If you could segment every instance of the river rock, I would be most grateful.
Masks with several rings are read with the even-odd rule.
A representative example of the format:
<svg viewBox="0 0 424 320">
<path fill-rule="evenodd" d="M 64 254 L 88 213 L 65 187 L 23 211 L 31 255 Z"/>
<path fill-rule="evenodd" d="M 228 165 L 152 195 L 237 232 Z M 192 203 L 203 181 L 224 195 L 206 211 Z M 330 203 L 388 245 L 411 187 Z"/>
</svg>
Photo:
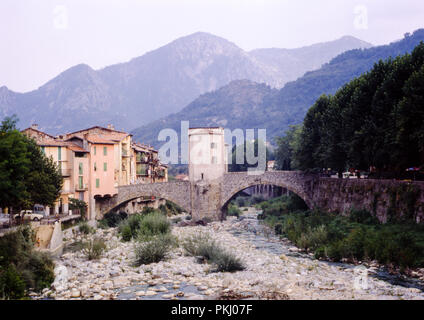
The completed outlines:
<svg viewBox="0 0 424 320">
<path fill-rule="evenodd" d="M 71 297 L 73 298 L 77 298 L 81 296 L 81 294 L 80 290 L 79 290 L 75 288 L 73 289 L 72 289 L 71 293 Z"/>
</svg>

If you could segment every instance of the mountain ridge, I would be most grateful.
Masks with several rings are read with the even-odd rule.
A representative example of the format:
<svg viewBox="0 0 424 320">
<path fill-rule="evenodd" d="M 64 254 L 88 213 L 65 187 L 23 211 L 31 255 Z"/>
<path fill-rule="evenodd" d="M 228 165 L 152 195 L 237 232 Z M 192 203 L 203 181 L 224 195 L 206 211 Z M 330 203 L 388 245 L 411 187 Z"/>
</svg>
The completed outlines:
<svg viewBox="0 0 424 320">
<path fill-rule="evenodd" d="M 190 121 L 190 125 L 199 126 L 215 126 L 223 124 L 226 128 L 233 130 L 237 128 L 245 129 L 252 128 L 266 128 L 269 141 L 278 136 L 283 135 L 290 125 L 301 123 L 309 107 L 323 94 L 333 94 L 340 88 L 351 80 L 370 70 L 376 62 L 410 52 L 424 39 L 424 29 L 418 29 L 413 35 L 407 36 L 402 40 L 385 45 L 366 49 L 351 50 L 341 54 L 322 66 L 319 70 L 311 71 L 295 81 L 287 83 L 282 89 L 278 90 L 269 88 L 265 89 L 266 85 L 256 84 L 244 85 L 240 91 L 246 96 L 252 95 L 255 90 L 261 92 L 259 96 L 261 101 L 252 109 L 249 99 L 237 101 L 232 97 L 237 96 L 237 92 L 228 93 L 238 86 L 233 82 L 213 92 L 201 96 L 192 102 L 178 113 L 165 117 L 145 126 L 140 127 L 132 131 L 135 140 L 143 141 L 159 148 L 161 144 L 156 140 L 160 129 L 171 128 L 179 132 L 179 122 L 184 121 Z M 244 110 L 244 116 L 238 117 L 234 115 L 235 110 Z M 227 105 L 225 110 L 220 109 L 222 105 Z"/>
<path fill-rule="evenodd" d="M 217 36 L 202 31 L 177 39 L 157 49 L 148 52 L 127 62 L 115 64 L 96 70 L 86 64 L 79 64 L 69 68 L 41 86 L 37 89 L 24 93 L 16 93 L 5 87 L 0 95 L 0 114 L 4 117 L 16 112 L 20 119 L 19 126 L 25 127 L 36 122 L 41 129 L 54 134 L 71 131 L 94 125 L 106 125 L 111 122 L 118 128 L 126 128 L 127 131 L 179 111 L 202 94 L 218 89 L 235 80 L 245 79 L 278 87 L 286 81 L 285 71 L 281 71 L 282 66 L 274 66 L 272 62 L 258 59 L 232 42 Z M 355 39 L 350 47 L 361 47 L 361 40 Z M 302 74 L 310 70 L 302 64 L 302 68 L 296 71 Z M 337 40 L 331 43 L 337 45 Z"/>
</svg>

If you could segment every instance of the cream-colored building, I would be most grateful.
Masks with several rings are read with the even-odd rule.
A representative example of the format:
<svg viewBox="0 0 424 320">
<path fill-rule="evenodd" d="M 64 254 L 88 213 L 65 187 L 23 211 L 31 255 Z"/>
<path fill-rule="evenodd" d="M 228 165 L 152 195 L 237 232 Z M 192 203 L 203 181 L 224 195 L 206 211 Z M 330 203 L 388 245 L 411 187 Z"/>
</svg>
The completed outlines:
<svg viewBox="0 0 424 320">
<path fill-rule="evenodd" d="M 213 181 L 223 176 L 227 171 L 227 157 L 224 133 L 224 128 L 218 127 L 220 128 L 193 128 L 189 129 L 189 180 L 193 182 L 202 181 Z"/>
</svg>

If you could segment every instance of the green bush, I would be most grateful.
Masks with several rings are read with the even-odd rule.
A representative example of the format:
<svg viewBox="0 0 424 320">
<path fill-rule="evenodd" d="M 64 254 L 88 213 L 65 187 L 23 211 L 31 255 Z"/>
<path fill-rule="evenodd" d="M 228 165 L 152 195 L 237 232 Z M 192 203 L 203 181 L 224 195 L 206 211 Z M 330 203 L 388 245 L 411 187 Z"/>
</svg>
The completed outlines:
<svg viewBox="0 0 424 320">
<path fill-rule="evenodd" d="M 277 235 L 282 235 L 283 233 L 283 224 L 281 223 L 277 223 L 276 225 L 275 223 L 274 230 Z"/>
<path fill-rule="evenodd" d="M 141 221 L 137 236 L 141 240 L 147 240 L 154 236 L 169 233 L 171 229 L 171 225 L 167 218 L 162 214 L 158 212 L 153 212 L 143 217 Z"/>
<path fill-rule="evenodd" d="M 99 221 L 99 227 L 105 228 L 109 227 L 110 228 L 114 228 L 118 226 L 121 221 L 125 220 L 128 216 L 124 211 L 118 213 L 110 212 L 104 215 L 103 219 Z"/>
<path fill-rule="evenodd" d="M 218 245 L 211 239 L 209 235 L 196 234 L 190 237 L 186 238 L 183 243 L 183 247 L 188 255 L 197 257 L 201 257 L 208 262 L 216 266 L 215 271 L 220 272 L 231 272 L 240 271 L 245 269 L 245 267 L 241 261 L 236 257 Z"/>
<path fill-rule="evenodd" d="M 131 227 L 128 223 L 124 222 L 126 223 L 121 223 L 119 226 L 119 232 L 124 242 L 128 242 L 132 240 L 133 234 L 131 228 Z"/>
<path fill-rule="evenodd" d="M 101 229 L 107 229 L 109 228 L 109 224 L 108 224 L 107 220 L 103 219 L 101 220 L 99 220 L 97 224 L 97 227 Z"/>
<path fill-rule="evenodd" d="M 0 266 L 0 299 L 11 299 L 15 300 L 17 299 L 21 299 L 25 297 L 26 285 L 25 281 L 22 278 L 20 274 L 16 269 L 14 265 L 8 265 L 3 271 Z"/>
<path fill-rule="evenodd" d="M 168 234 L 160 234 L 162 235 L 157 235 L 151 238 L 150 241 L 142 242 L 137 245 L 135 254 L 136 254 L 135 266 L 137 266 L 159 262 L 166 258 L 166 256 L 172 247 L 174 247 L 176 242 L 175 238 Z"/>
<path fill-rule="evenodd" d="M 137 233 L 140 227 L 141 222 L 142 218 L 142 214 L 133 214 L 135 215 L 131 215 L 125 220 L 121 221 L 118 226 L 118 231 L 124 241 L 129 241 L 137 236 Z"/>
<path fill-rule="evenodd" d="M 121 222 L 118 227 L 118 231 L 121 235 L 123 241 L 129 241 L 133 239 L 137 238 L 142 241 L 146 241 L 156 235 L 165 234 L 170 232 L 171 228 L 171 224 L 165 215 L 158 211 L 153 211 L 145 215 L 143 214 L 136 214 L 132 215 L 127 219 Z"/>
<path fill-rule="evenodd" d="M 169 216 L 181 214 L 183 211 L 183 209 L 174 203 L 170 201 L 166 200 L 166 203 L 163 205 L 161 205 L 160 204 L 159 209 L 164 215 Z"/>
<path fill-rule="evenodd" d="M 352 208 L 349 213 L 349 221 L 359 223 L 372 225 L 379 224 L 379 220 L 370 213 L 369 211 L 365 210 L 359 210 Z"/>
<path fill-rule="evenodd" d="M 245 269 L 245 267 L 238 257 L 236 257 L 232 254 L 220 249 L 221 250 L 216 250 L 212 251 L 212 255 L 211 259 L 212 263 L 216 265 L 216 271 L 219 272 L 232 272 L 241 271 Z"/>
<path fill-rule="evenodd" d="M 228 211 L 227 215 L 229 216 L 233 216 L 238 217 L 241 215 L 241 211 L 240 210 L 237 206 L 233 205 L 230 204 L 228 207 Z"/>
<path fill-rule="evenodd" d="M 96 260 L 100 258 L 105 250 L 106 250 L 106 246 L 105 241 L 99 238 L 96 238 L 84 243 L 83 245 L 83 249 L 82 250 L 88 260 Z"/>
<path fill-rule="evenodd" d="M 89 224 L 85 221 L 81 222 L 80 222 L 78 226 L 78 230 L 82 233 L 86 235 L 87 235 L 94 232 L 94 229 L 88 225 Z"/>
<path fill-rule="evenodd" d="M 34 250 L 34 244 L 35 235 L 30 226 L 25 226 L 20 228 L 15 232 L 9 233 L 0 238 L 0 298 L 3 297 L 7 299 L 16 299 L 25 297 L 23 292 L 31 288 L 36 291 L 40 291 L 44 288 L 49 287 L 54 280 L 54 264 L 51 258 L 46 254 Z"/>
<path fill-rule="evenodd" d="M 183 243 L 182 241 L 182 246 L 188 256 L 201 256 L 200 249 L 201 248 L 210 244 L 214 242 L 213 241 L 209 235 L 209 234 L 202 233 L 198 233 L 184 239 Z"/>
</svg>

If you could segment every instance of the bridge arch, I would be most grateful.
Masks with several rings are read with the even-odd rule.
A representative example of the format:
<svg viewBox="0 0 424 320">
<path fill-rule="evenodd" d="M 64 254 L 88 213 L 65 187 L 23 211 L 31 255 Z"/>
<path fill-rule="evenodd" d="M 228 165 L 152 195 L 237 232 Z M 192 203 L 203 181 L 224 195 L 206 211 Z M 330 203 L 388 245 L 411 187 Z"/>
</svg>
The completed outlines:
<svg viewBox="0 0 424 320">
<path fill-rule="evenodd" d="M 221 207 L 224 213 L 230 201 L 240 192 L 250 187 L 260 185 L 272 185 L 286 189 L 294 193 L 304 200 L 308 208 L 313 208 L 312 201 L 307 191 L 307 187 L 305 184 L 305 178 L 303 174 L 298 172 L 290 172 L 279 171 L 275 172 L 267 172 L 261 175 L 250 175 L 245 172 L 243 173 L 230 173 L 225 175 L 224 177 L 221 196 Z"/>
<path fill-rule="evenodd" d="M 191 213 L 190 200 L 190 183 L 185 181 L 181 182 L 173 182 L 149 184 L 137 184 L 118 187 L 118 194 L 100 204 L 100 217 L 120 206 L 141 197 L 153 197 L 166 199 L 176 204 L 189 213 Z"/>
</svg>

